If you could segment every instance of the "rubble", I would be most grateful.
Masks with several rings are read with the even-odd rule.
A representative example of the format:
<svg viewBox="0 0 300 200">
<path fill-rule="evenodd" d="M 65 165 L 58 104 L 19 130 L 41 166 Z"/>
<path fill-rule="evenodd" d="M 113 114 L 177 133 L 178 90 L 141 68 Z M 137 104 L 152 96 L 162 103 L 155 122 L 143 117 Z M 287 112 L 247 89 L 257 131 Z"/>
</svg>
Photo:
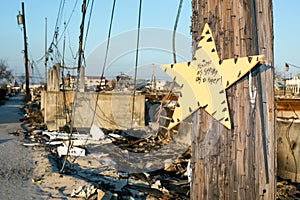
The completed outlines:
<svg viewBox="0 0 300 200">
<path fill-rule="evenodd" d="M 77 189 L 74 189 L 71 195 L 71 197 L 79 197 L 87 199 L 92 195 L 96 193 L 97 191 L 97 195 L 99 194 L 101 190 L 97 189 L 94 185 L 90 185 L 86 186 L 81 186 Z"/>
<path fill-rule="evenodd" d="M 58 156 L 61 157 L 66 155 L 78 157 L 76 156 L 85 156 L 85 149 L 77 147 L 74 146 L 69 148 L 69 146 L 64 145 L 62 146 L 58 146 L 57 149 Z"/>
<path fill-rule="evenodd" d="M 87 183 L 73 188 L 67 188 L 63 185 L 59 186 L 55 183 L 56 187 L 60 187 L 59 191 L 64 191 L 64 195 L 71 197 L 91 199 L 189 199 L 189 184 L 186 171 L 187 165 L 190 159 L 190 148 L 181 145 L 177 145 L 172 139 L 172 133 L 162 131 L 160 134 L 153 134 L 151 127 L 143 129 L 117 130 L 106 130 L 93 125 L 88 133 L 79 133 L 74 127 L 71 135 L 68 126 L 64 127 L 57 131 L 48 131 L 40 117 L 38 107 L 39 103 L 31 102 L 23 107 L 27 113 L 22 121 L 24 125 L 24 131 L 13 133 L 18 135 L 23 134 L 25 139 L 24 146 L 40 149 L 44 148 L 46 150 L 45 154 L 51 155 L 50 167 L 32 181 L 42 187 L 47 182 L 47 176 L 49 180 L 55 180 L 52 173 L 61 173 L 62 164 L 66 158 L 66 164 L 62 174 L 55 175 L 55 177 L 60 177 L 64 174 L 70 178 L 74 177 L 74 180 L 83 180 Z M 178 154 L 173 152 L 185 152 Z M 61 182 L 66 178 L 60 178 Z"/>
<path fill-rule="evenodd" d="M 276 199 L 279 200 L 296 199 L 300 199 L 300 184 L 291 183 L 290 181 L 284 180 L 278 180 L 277 183 L 277 190 Z"/>
<path fill-rule="evenodd" d="M 49 140 L 69 140 L 70 138 L 73 139 L 82 140 L 86 140 L 90 137 L 88 135 L 84 134 L 75 134 L 63 133 L 57 132 L 53 131 L 55 132 L 44 131 L 42 134 L 49 137 Z"/>
<path fill-rule="evenodd" d="M 104 197 L 106 193 L 99 189 L 97 189 L 97 199 L 104 199 Z"/>
<path fill-rule="evenodd" d="M 90 130 L 90 134 L 93 140 L 98 140 L 103 139 L 105 138 L 105 134 L 104 133 L 100 128 L 93 124 Z"/>
<path fill-rule="evenodd" d="M 65 190 L 64 195 L 71 197 L 91 199 L 189 199 L 190 184 L 191 178 L 191 169 L 190 164 L 191 152 L 190 148 L 183 147 L 176 151 L 185 153 L 172 156 L 173 152 L 180 146 L 168 146 L 170 151 L 160 152 L 161 149 L 172 142 L 172 133 L 162 131 L 160 134 L 152 134 L 151 128 L 142 130 L 106 130 L 93 125 L 88 133 L 82 133 L 77 132 L 75 127 L 73 134 L 68 133 L 69 129 L 68 127 L 52 132 L 48 131 L 43 122 L 36 106 L 38 103 L 31 102 L 24 107 L 27 113 L 22 120 L 24 124 L 24 129 L 9 133 L 17 136 L 21 135 L 25 136 L 24 146 L 35 148 L 44 148 L 53 158 L 51 161 L 51 168 L 44 171 L 44 174 L 32 179 L 32 183 L 42 186 L 44 185 L 48 176 L 50 180 L 55 180 L 63 175 L 59 174 L 54 176 L 50 173 L 58 173 L 67 152 L 68 145 L 72 146 L 64 173 L 75 182 L 82 179 L 86 183 L 76 187 L 72 185 L 68 186 L 70 191 Z M 283 180 L 277 181 L 277 199 L 300 199 L 300 185 Z M 137 169 L 150 169 L 147 171 L 138 171 L 135 173 L 130 171 L 129 167 Z M 65 182 L 55 183 L 57 187 L 62 188 L 66 187 Z M 162 162 L 150 159 L 151 156 L 156 157 L 160 156 Z M 143 156 L 140 158 L 132 157 L 132 153 L 138 153 Z M 155 155 L 156 152 L 161 155 Z"/>
<path fill-rule="evenodd" d="M 120 171 L 118 166 L 123 156 L 130 156 L 132 152 L 142 152 L 145 159 L 148 159 L 149 153 L 156 153 L 155 149 L 159 149 L 168 139 L 162 136 L 153 135 L 146 138 L 137 138 L 129 134 L 122 130 L 103 130 L 104 137 L 93 138 L 92 134 L 73 134 L 56 132 L 42 131 L 37 131 L 26 132 L 27 138 L 32 143 L 25 143 L 27 146 L 40 144 L 39 146 L 49 150 L 50 153 L 56 155 L 57 163 L 57 168 L 60 168 L 62 161 L 67 153 L 68 145 L 71 144 L 71 149 L 69 153 L 68 163 L 66 167 L 65 173 L 74 176 L 92 184 L 93 187 L 89 186 L 83 186 L 78 188 L 74 188 L 70 196 L 91 199 L 95 199 L 99 196 L 103 199 L 169 199 L 173 198 L 178 199 L 188 199 L 189 187 L 185 170 L 190 157 L 190 150 L 186 151 L 182 156 L 174 159 L 168 159 L 170 152 L 165 152 L 166 159 L 158 170 L 138 173 L 134 173 L 127 171 L 124 167 L 124 171 Z M 137 160 L 132 160 L 132 165 L 145 167 L 150 169 L 156 162 L 145 162 Z M 41 183 L 38 185 L 43 185 L 43 179 L 37 179 L 36 183 Z M 76 160 L 76 164 L 72 161 Z"/>
</svg>

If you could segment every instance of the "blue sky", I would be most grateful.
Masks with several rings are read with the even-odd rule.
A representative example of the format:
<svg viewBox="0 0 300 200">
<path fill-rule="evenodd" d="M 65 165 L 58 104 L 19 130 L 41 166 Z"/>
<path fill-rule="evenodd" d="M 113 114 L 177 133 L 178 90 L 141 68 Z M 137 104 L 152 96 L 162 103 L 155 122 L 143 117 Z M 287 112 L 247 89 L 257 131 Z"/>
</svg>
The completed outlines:
<svg viewBox="0 0 300 200">
<path fill-rule="evenodd" d="M 287 1 L 273 0 L 274 16 L 275 67 L 279 72 L 283 71 L 285 61 L 295 65 L 300 65 L 300 56 L 298 55 L 300 44 L 300 28 L 299 24 L 300 14 L 299 10 L 300 6 L 300 0 L 291 0 Z M 39 59 L 44 56 L 44 39 L 45 17 L 47 17 L 48 37 L 47 43 L 50 44 L 53 38 L 55 24 L 60 3 L 60 0 L 25 0 L 25 8 L 29 54 L 30 60 L 35 60 L 34 73 L 35 76 L 42 76 L 44 72 L 43 61 Z M 16 16 L 21 8 L 21 0 L 11 0 L 2 2 L 0 14 L 1 19 L 0 44 L 0 59 L 6 60 L 9 66 L 14 72 L 17 75 L 24 72 L 23 56 L 22 52 L 23 48 L 23 34 L 20 26 L 17 25 L 17 20 Z M 93 62 L 93 56 L 97 51 L 101 52 L 99 48 L 105 46 L 109 24 L 112 0 L 107 0 L 103 1 L 95 0 L 85 53 L 87 60 L 87 74 L 92 75 L 96 75 L 100 74 L 102 64 Z M 155 28 L 165 33 L 170 32 L 173 28 L 179 0 L 144 0 L 142 14 L 142 28 Z M 132 38 L 126 38 L 126 33 L 135 30 L 137 25 L 138 1 L 127 1 L 121 0 L 116 3 L 114 23 L 112 30 L 112 39 L 121 38 L 125 41 L 121 45 L 135 45 L 135 40 Z M 156 50 L 147 49 L 141 52 L 140 65 L 141 71 L 144 66 L 147 70 L 152 62 L 157 66 L 162 63 L 173 63 L 172 54 L 165 49 L 168 44 L 171 45 L 171 41 L 155 37 L 154 38 L 147 29 L 147 34 L 141 35 L 142 42 L 152 41 Z M 72 57 L 72 53 L 76 53 L 78 46 L 79 27 L 81 20 L 81 14 L 80 9 L 82 1 L 78 0 L 73 16 L 64 35 L 59 35 L 60 40 L 59 43 L 61 54 L 64 38 L 65 36 L 65 63 L 70 66 L 75 66 L 76 61 Z M 186 43 L 186 38 L 190 39 L 190 25 L 191 5 L 190 0 L 184 0 L 181 16 L 178 26 L 179 37 L 178 46 L 180 42 Z M 134 53 L 129 51 L 124 53 L 120 58 L 115 57 L 110 60 L 108 64 L 114 65 L 116 69 L 111 68 L 106 71 L 108 73 L 126 72 L 131 73 L 132 66 L 134 66 Z M 69 19 L 75 4 L 76 0 L 66 0 L 63 14 L 59 21 L 60 33 L 62 33 L 64 27 L 64 23 Z M 191 51 L 184 46 L 183 48 L 186 53 L 180 52 L 182 61 L 188 59 Z M 298 69 L 291 67 L 289 72 L 298 73 Z M 119 50 L 111 48 L 109 55 Z M 159 51 L 165 56 L 159 56 Z M 151 56 L 153 60 L 149 59 Z"/>
<path fill-rule="evenodd" d="M 283 72 L 284 68 L 284 63 L 286 62 L 300 67 L 300 58 L 299 54 L 300 46 L 300 37 L 299 39 L 300 31 L 300 10 L 299 12 L 300 4 L 300 0 L 291 0 L 287 1 L 277 0 L 273 0 L 274 18 L 274 56 L 275 66 L 278 72 Z M 290 67 L 289 72 L 295 74 L 300 72 L 300 70 L 296 68 Z"/>
</svg>

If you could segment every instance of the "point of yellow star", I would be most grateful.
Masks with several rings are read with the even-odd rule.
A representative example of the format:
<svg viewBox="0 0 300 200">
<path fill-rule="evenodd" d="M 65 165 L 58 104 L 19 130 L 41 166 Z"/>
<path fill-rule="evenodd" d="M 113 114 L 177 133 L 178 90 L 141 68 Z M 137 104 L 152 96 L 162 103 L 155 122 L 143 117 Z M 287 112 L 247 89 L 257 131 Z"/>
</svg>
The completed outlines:
<svg viewBox="0 0 300 200">
<path fill-rule="evenodd" d="M 192 61 L 176 64 L 162 65 L 161 68 L 181 86 L 181 94 L 178 100 L 179 104 L 175 109 L 170 123 L 168 129 L 170 129 L 174 127 L 193 113 L 200 107 L 205 107 L 205 110 L 213 117 L 229 129 L 231 129 L 231 124 L 225 88 L 226 89 L 240 79 L 247 73 L 262 59 L 262 55 L 239 58 L 227 59 L 222 61 L 219 59 L 212 34 L 207 23 L 204 27 L 203 31 Z"/>
</svg>

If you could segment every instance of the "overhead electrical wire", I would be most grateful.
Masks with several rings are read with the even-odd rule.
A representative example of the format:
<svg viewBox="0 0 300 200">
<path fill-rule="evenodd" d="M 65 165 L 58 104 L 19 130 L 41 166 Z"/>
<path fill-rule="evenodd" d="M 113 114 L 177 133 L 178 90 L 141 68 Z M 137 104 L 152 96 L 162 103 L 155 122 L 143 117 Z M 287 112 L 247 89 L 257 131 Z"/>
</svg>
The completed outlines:
<svg viewBox="0 0 300 200">
<path fill-rule="evenodd" d="M 67 157 L 69 156 L 69 152 L 72 145 L 71 142 L 73 131 L 73 124 L 75 117 L 75 102 L 77 101 L 78 83 L 80 70 L 79 72 L 79 68 L 83 67 L 80 65 L 78 65 L 77 72 L 77 90 L 75 91 L 74 102 L 72 112 L 72 121 L 70 121 L 70 132 L 69 143 L 67 153 L 67 155 L 65 159 L 62 167 L 60 171 L 63 172 L 64 167 L 66 162 Z M 84 52 L 88 35 L 92 13 L 94 2 L 94 0 L 92 0 L 88 22 L 88 23 L 85 36 L 85 42 L 82 49 L 82 55 L 80 55 L 80 50 L 78 53 L 78 57 L 82 56 L 82 62 L 84 62 L 84 66 L 86 66 L 86 62 Z M 83 26 L 85 19 L 86 12 L 90 2 L 89 0 L 88 3 L 85 5 L 83 4 L 84 7 L 82 11 L 83 12 L 82 25 L 81 24 L 82 33 L 81 37 L 83 37 Z M 71 163 L 74 163 L 77 158 L 76 156 Z M 78 63 L 80 63 L 79 60 Z M 83 38 L 82 39 L 83 41 Z M 87 140 L 86 141 L 87 143 Z"/>
<path fill-rule="evenodd" d="M 174 64 L 177 63 L 176 56 L 175 41 L 176 37 L 176 33 L 177 27 L 179 20 L 181 12 L 183 1 L 184 0 L 180 0 L 179 4 L 176 18 L 173 30 L 172 42 L 172 46 L 173 54 Z"/>
<path fill-rule="evenodd" d="M 62 60 L 62 66 L 65 66 L 65 45 L 66 37 L 64 32 L 63 34 L 64 38 L 63 43 L 63 47 Z M 66 23 L 64 23 L 65 25 L 66 27 Z M 64 67 L 63 70 L 64 72 Z"/>
<path fill-rule="evenodd" d="M 106 47 L 104 60 L 102 70 L 101 77 L 105 76 L 104 75 L 105 70 L 106 66 L 107 59 L 108 55 L 108 53 L 110 42 L 111 33 L 113 21 L 115 8 L 116 0 L 114 0 L 113 3 L 111 14 L 110 23 L 109 29 L 107 37 L 107 43 Z"/>
<path fill-rule="evenodd" d="M 113 3 L 111 12 L 110 23 L 107 38 L 107 43 L 106 47 L 104 60 L 103 63 L 102 71 L 100 79 L 99 88 L 101 88 L 101 84 L 103 79 L 106 66 L 107 59 L 108 55 L 110 40 L 112 27 L 113 23 L 114 15 L 115 10 L 116 0 L 114 0 Z M 96 110 L 98 106 L 98 102 L 100 89 L 97 94 L 95 104 L 94 111 L 91 123 L 91 127 L 93 125 L 95 116 L 96 114 Z"/>
<path fill-rule="evenodd" d="M 63 59 L 58 49 L 58 44 L 64 36 L 64 34 L 68 27 L 75 11 L 75 9 L 78 3 L 78 0 L 75 1 L 73 8 L 69 17 L 68 18 L 67 22 L 64 23 L 64 27 L 62 33 L 61 35 L 60 33 L 60 37 L 58 37 L 59 33 L 60 26 L 63 14 L 65 9 L 65 5 L 66 1 L 65 0 L 61 0 L 60 2 L 59 9 L 57 15 L 54 32 L 53 38 L 48 49 L 47 53 L 48 55 L 52 53 L 53 53 L 53 46 L 55 49 L 55 55 L 49 56 L 50 57 L 54 58 L 55 60 L 54 64 L 56 63 L 60 63 L 61 59 Z"/>
<path fill-rule="evenodd" d="M 77 7 L 78 0 L 76 0 L 75 4 L 74 5 L 70 15 L 65 26 L 63 31 L 58 41 L 60 41 L 62 38 L 64 34 L 67 29 L 68 26 L 75 11 L 76 5 Z"/>
<path fill-rule="evenodd" d="M 74 54 L 71 44 L 69 31 L 68 30 L 68 35 L 69 41 L 68 39 L 69 43 L 69 49 L 71 53 L 73 59 L 76 60 L 78 55 L 79 54 Z"/>
<path fill-rule="evenodd" d="M 176 45 L 175 47 L 176 39 L 176 32 L 178 24 L 180 18 L 183 1 L 184 0 L 180 0 L 177 11 L 177 13 L 174 25 L 172 37 L 172 42 L 173 60 L 174 64 L 178 63 L 177 62 L 176 55 Z M 173 88 L 174 88 L 175 84 L 175 78 L 174 80 L 173 78 L 172 83 L 167 94 L 162 100 L 156 114 L 154 115 L 157 117 L 156 122 L 159 122 L 160 116 L 163 109 L 163 105 L 167 99 L 171 96 Z"/>
<path fill-rule="evenodd" d="M 63 68 L 61 73 L 62 79 L 61 77 L 62 82 L 63 98 L 64 103 L 63 104 L 63 109 L 66 113 L 65 120 L 66 125 L 68 122 L 68 118 L 70 117 L 70 113 L 68 108 L 67 105 L 67 101 L 65 89 L 65 81 L 64 74 L 65 66 L 64 68 L 65 64 L 65 48 L 66 34 L 64 33 L 63 50 L 62 64 Z M 65 25 L 66 27 L 66 22 Z"/>
<path fill-rule="evenodd" d="M 83 46 L 82 57 L 84 65 L 85 66 L 86 66 L 85 51 L 87 40 L 90 26 L 91 18 L 94 4 L 94 0 L 92 0 L 92 2 L 90 10 L 89 17 L 88 21 L 87 26 L 85 37 L 84 43 Z M 90 2 L 91 1 L 88 1 L 87 6 L 88 7 Z"/>
<path fill-rule="evenodd" d="M 142 0 L 139 1 L 138 20 L 138 26 L 136 48 L 135 64 L 134 85 L 132 108 L 131 124 L 131 128 L 132 128 L 134 116 L 134 112 L 136 89 L 137 76 L 137 72 L 139 57 L 139 52 L 140 30 L 141 25 L 142 5 Z M 107 42 L 104 61 L 101 76 L 102 78 L 104 75 L 109 49 L 110 41 L 112 27 L 114 15 L 116 0 L 114 0 L 111 13 L 110 25 L 108 33 Z M 176 63 L 175 41 L 175 36 L 176 30 L 180 15 L 183 0 L 180 0 L 180 2 L 174 27 L 173 34 L 173 47 L 174 63 Z M 74 103 L 72 113 L 72 119 L 70 122 L 71 127 L 70 128 L 70 135 L 69 140 L 71 140 L 72 136 L 72 131 L 74 119 L 75 103 L 75 98 L 77 97 L 74 97 Z M 82 55 L 82 57 L 84 62 L 85 62 L 84 52 L 83 50 L 81 55 L 80 56 L 78 51 L 78 71 L 77 71 L 79 74 L 79 68 L 81 64 L 80 60 Z M 90 22 L 94 0 L 92 0 L 92 3 L 88 26 L 86 33 L 86 38 L 87 38 Z M 83 20 L 84 22 L 84 18 L 87 7 L 86 5 L 82 5 L 86 7 L 84 8 L 83 9 Z M 70 146 L 71 148 L 71 142 L 69 142 L 67 154 L 66 158 L 69 156 Z M 63 172 L 64 167 L 66 163 L 66 159 L 65 160 L 61 169 L 60 172 Z M 94 113 L 95 112 L 96 114 L 97 103 L 97 99 Z M 86 40 L 85 39 L 84 49 L 86 44 Z M 78 91 L 76 90 L 75 94 Z M 97 97 L 100 94 L 98 93 Z M 77 76 L 77 80 L 78 82 L 78 78 Z M 80 36 L 83 37 L 83 35 Z"/>
<path fill-rule="evenodd" d="M 142 4 L 142 0 L 140 0 L 139 6 L 138 17 L 138 26 L 137 35 L 136 48 L 135 65 L 134 83 L 133 99 L 132 103 L 132 107 L 131 124 L 131 129 L 133 125 L 134 113 L 135 99 L 136 91 L 137 74 L 138 61 L 139 55 L 139 48 L 140 32 L 141 16 Z"/>
<path fill-rule="evenodd" d="M 91 19 L 93 8 L 94 4 L 94 0 L 92 0 L 92 1 L 90 9 L 89 17 L 87 25 L 87 29 L 85 37 L 85 41 L 83 47 L 84 51 L 86 46 L 86 45 L 89 31 Z M 88 5 L 86 6 L 88 6 L 90 1 L 88 1 Z M 85 63 L 85 60 L 84 61 Z"/>
<path fill-rule="evenodd" d="M 77 86 L 74 95 L 72 109 L 71 114 L 70 121 L 68 122 L 70 126 L 70 129 L 69 142 L 67 150 L 67 154 L 65 158 L 61 169 L 60 170 L 61 173 L 63 173 L 67 159 L 69 155 L 71 147 L 71 140 L 72 138 L 74 125 L 76 105 L 77 100 L 77 96 L 79 89 L 79 76 L 81 69 L 82 65 L 82 61 L 86 62 L 85 61 L 84 52 L 82 47 L 84 31 L 84 25 L 86 13 L 89 2 L 89 0 L 87 5 L 85 0 L 84 0 L 82 6 L 82 21 L 80 27 L 79 45 L 78 56 L 77 78 Z M 86 31 L 87 33 L 88 31 L 88 27 Z M 91 11 L 92 13 L 92 9 L 91 7 Z"/>
<path fill-rule="evenodd" d="M 69 143 L 67 149 L 67 154 L 65 158 L 62 166 L 60 170 L 61 173 L 63 173 L 67 159 L 69 155 L 71 147 L 71 141 L 73 133 L 74 123 L 75 119 L 75 115 L 78 91 L 79 91 L 79 82 L 82 60 L 82 56 L 83 52 L 82 49 L 82 45 L 84 29 L 84 25 L 87 7 L 86 2 L 86 0 L 84 0 L 81 9 L 82 7 L 82 19 L 80 27 L 79 43 L 78 54 L 78 58 L 77 75 L 76 88 L 74 93 L 72 109 L 71 114 L 71 116 L 68 123 L 70 128 L 69 141 Z"/>
<path fill-rule="evenodd" d="M 31 49 L 28 49 L 30 57 L 30 63 L 33 76 L 32 74 L 30 77 L 30 78 L 35 80 L 36 79 L 43 79 L 40 77 L 42 77 L 40 72 L 37 66 L 41 61 L 40 60 L 34 61 L 32 54 L 30 50 Z M 37 73 L 37 76 L 34 75 Z"/>
<path fill-rule="evenodd" d="M 57 36 L 59 27 L 58 25 L 62 15 L 64 7 L 65 1 L 66 0 L 61 0 L 60 3 L 59 10 L 57 16 L 55 25 L 55 29 L 52 41 L 49 48 L 50 50 L 51 48 L 54 43 L 54 41 Z"/>
</svg>

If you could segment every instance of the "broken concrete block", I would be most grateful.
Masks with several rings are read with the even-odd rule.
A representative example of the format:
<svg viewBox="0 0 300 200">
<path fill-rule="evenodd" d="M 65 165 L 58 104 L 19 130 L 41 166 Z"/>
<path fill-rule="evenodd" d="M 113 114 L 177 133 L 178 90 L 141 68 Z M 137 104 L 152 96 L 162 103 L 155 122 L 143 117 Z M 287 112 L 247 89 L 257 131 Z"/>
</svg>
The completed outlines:
<svg viewBox="0 0 300 200">
<path fill-rule="evenodd" d="M 59 146 L 58 148 L 57 146 L 57 151 L 60 158 L 63 155 L 67 155 L 67 154 L 71 156 L 85 156 L 85 149 L 77 147 L 71 147 L 69 150 L 69 154 L 68 151 L 68 146 Z"/>
<path fill-rule="evenodd" d="M 98 140 L 105 139 L 105 135 L 103 131 L 97 126 L 93 124 L 90 130 L 90 134 L 91 134 L 93 140 Z"/>
<path fill-rule="evenodd" d="M 51 146 L 62 145 L 63 143 L 63 141 L 51 141 L 49 142 L 44 143 Z"/>
<path fill-rule="evenodd" d="M 118 139 L 123 139 L 125 138 L 120 135 L 114 133 L 110 133 L 108 134 L 111 138 Z"/>
<path fill-rule="evenodd" d="M 86 140 L 71 140 L 71 145 L 74 146 L 85 146 L 87 142 Z M 63 143 L 66 145 L 64 146 L 68 146 L 70 142 L 69 141 L 68 139 L 67 141 L 63 141 Z"/>
<path fill-rule="evenodd" d="M 77 189 L 73 189 L 71 196 L 72 197 L 83 197 L 83 199 L 86 195 L 85 191 L 84 191 L 82 186 L 81 186 Z"/>
<path fill-rule="evenodd" d="M 24 143 L 23 145 L 27 147 L 39 146 L 41 144 L 39 143 Z"/>
<path fill-rule="evenodd" d="M 151 185 L 151 188 L 158 189 L 159 190 L 162 186 L 160 180 L 156 180 L 154 184 Z"/>
<path fill-rule="evenodd" d="M 63 140 L 68 140 L 70 137 L 70 134 L 68 133 L 52 132 L 44 131 L 43 134 L 44 135 L 48 136 L 50 140 L 60 139 Z M 74 139 L 84 140 L 88 140 L 89 136 L 86 134 L 72 134 L 72 137 L 70 138 Z"/>
<path fill-rule="evenodd" d="M 118 171 L 117 173 L 119 177 L 119 178 L 123 178 L 124 179 L 129 177 L 129 173 L 128 172 Z"/>
<path fill-rule="evenodd" d="M 99 200 L 103 199 L 104 195 L 105 197 L 105 192 L 101 191 L 103 190 L 97 189 L 97 199 Z"/>
<path fill-rule="evenodd" d="M 42 134 L 43 130 L 34 130 L 33 129 L 32 134 Z"/>
<path fill-rule="evenodd" d="M 71 197 L 79 197 L 87 199 L 92 195 L 96 193 L 96 190 L 98 193 L 98 191 L 95 187 L 94 185 L 90 185 L 86 186 L 81 186 L 77 189 L 78 190 L 74 189 L 71 195 Z"/>
</svg>

